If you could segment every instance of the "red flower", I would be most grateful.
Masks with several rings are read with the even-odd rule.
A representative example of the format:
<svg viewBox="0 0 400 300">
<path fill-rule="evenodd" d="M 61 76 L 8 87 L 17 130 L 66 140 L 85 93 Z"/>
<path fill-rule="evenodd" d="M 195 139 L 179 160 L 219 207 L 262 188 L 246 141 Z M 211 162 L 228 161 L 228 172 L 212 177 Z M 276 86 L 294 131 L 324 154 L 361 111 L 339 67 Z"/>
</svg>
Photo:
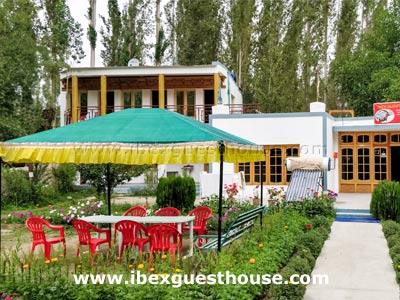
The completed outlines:
<svg viewBox="0 0 400 300">
<path fill-rule="evenodd" d="M 305 225 L 308 227 L 306 228 L 311 228 L 312 226 L 313 225 L 309 223 Z"/>
<path fill-rule="evenodd" d="M 314 197 L 318 197 L 318 192 L 316 192 L 318 191 L 314 192 Z"/>
</svg>

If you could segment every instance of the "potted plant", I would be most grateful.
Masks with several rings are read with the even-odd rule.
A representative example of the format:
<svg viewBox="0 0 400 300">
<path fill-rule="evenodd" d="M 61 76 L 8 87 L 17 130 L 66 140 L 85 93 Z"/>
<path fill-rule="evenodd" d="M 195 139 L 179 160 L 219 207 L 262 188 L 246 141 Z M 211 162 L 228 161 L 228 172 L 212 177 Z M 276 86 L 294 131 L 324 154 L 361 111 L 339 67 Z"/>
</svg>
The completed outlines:
<svg viewBox="0 0 400 300">
<path fill-rule="evenodd" d="M 253 205 L 259 206 L 260 204 L 259 189 L 258 191 L 259 185 L 256 185 L 253 189 L 253 197 L 252 199 Z"/>
<path fill-rule="evenodd" d="M 283 187 L 270 187 L 272 188 L 268 188 L 268 205 L 270 206 L 274 205 L 280 200 L 284 199 L 285 195 L 285 192 Z"/>
</svg>

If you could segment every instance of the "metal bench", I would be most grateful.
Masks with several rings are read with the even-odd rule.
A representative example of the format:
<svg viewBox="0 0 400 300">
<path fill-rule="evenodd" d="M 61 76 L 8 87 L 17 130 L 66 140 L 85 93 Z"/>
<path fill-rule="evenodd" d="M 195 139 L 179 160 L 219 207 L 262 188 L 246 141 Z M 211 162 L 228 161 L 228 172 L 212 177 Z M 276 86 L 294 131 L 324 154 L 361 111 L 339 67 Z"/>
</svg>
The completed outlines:
<svg viewBox="0 0 400 300">
<path fill-rule="evenodd" d="M 262 215 L 266 208 L 265 206 L 258 206 L 258 207 L 245 212 L 237 216 L 237 218 L 229 224 L 229 226 L 226 232 L 222 234 L 221 239 L 221 247 L 228 245 L 240 237 L 255 224 L 255 220 Z M 218 247 L 218 235 L 198 235 L 195 242 L 200 239 L 204 239 L 208 242 L 198 247 L 198 249 L 203 250 L 216 250 Z"/>
</svg>

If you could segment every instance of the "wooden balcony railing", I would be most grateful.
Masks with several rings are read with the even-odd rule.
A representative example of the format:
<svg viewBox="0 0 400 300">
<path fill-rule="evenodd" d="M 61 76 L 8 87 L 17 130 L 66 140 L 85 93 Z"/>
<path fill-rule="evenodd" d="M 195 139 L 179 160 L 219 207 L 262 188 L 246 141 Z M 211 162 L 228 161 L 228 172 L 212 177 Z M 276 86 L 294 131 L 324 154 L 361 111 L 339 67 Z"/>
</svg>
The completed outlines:
<svg viewBox="0 0 400 300">
<path fill-rule="evenodd" d="M 166 105 L 165 109 L 167 109 L 185 115 L 202 122 L 208 123 L 209 119 L 208 117 L 212 112 L 212 105 Z M 100 106 L 83 106 L 83 107 L 77 107 L 78 121 L 82 121 L 100 116 Z M 234 104 L 229 106 L 230 114 L 243 114 L 254 113 L 258 112 L 259 106 L 258 104 Z M 64 114 L 65 125 L 70 124 L 72 120 L 72 116 L 71 109 L 67 109 Z M 109 113 L 132 107 L 112 106 L 106 107 L 106 112 Z M 148 108 L 152 106 L 142 106 L 142 108 Z"/>
</svg>

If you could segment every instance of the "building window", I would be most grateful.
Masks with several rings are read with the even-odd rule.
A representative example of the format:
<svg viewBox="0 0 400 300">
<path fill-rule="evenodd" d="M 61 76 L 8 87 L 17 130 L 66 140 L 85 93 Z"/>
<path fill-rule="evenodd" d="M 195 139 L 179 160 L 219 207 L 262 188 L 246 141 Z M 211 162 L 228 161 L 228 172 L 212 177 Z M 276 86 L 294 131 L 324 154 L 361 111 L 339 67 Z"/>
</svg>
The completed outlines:
<svg viewBox="0 0 400 300">
<path fill-rule="evenodd" d="M 368 143 L 370 142 L 369 137 L 369 135 L 365 135 L 367 134 L 363 135 L 358 135 L 357 137 L 357 141 L 359 144 L 363 144 Z"/>
<path fill-rule="evenodd" d="M 385 148 L 375 148 L 374 151 L 374 168 L 375 168 L 374 172 L 375 176 L 375 180 L 379 180 L 379 181 L 388 179 L 387 178 L 387 149 Z"/>
<path fill-rule="evenodd" d="M 349 143 L 353 143 L 353 135 L 342 135 L 342 143 L 347 143 L 345 144 Z"/>
<path fill-rule="evenodd" d="M 375 135 L 374 136 L 374 143 L 386 143 L 387 141 L 387 136 L 383 134 L 377 134 Z"/>
<path fill-rule="evenodd" d="M 125 92 L 124 95 L 124 109 L 130 108 L 131 106 L 131 96 L 132 96 L 130 92 Z"/>
<path fill-rule="evenodd" d="M 84 92 L 80 93 L 80 113 L 79 118 L 80 120 L 84 120 L 87 118 L 88 110 L 88 96 L 87 92 Z"/>
<path fill-rule="evenodd" d="M 281 184 L 282 180 L 282 149 L 278 147 L 270 149 L 269 162 L 270 165 L 269 180 L 272 184 Z"/>
<path fill-rule="evenodd" d="M 186 90 L 182 91 L 176 91 L 175 95 L 176 105 L 176 111 L 181 114 L 192 117 L 195 117 L 195 91 L 191 90 Z"/>
<path fill-rule="evenodd" d="M 349 148 L 343 148 L 345 149 L 341 149 L 341 158 L 342 176 L 342 180 L 353 180 L 353 149 Z"/>
<path fill-rule="evenodd" d="M 400 134 L 392 134 L 391 137 L 391 142 L 394 143 L 400 143 Z"/>
<path fill-rule="evenodd" d="M 358 150 L 357 148 L 358 158 L 358 179 L 361 180 L 369 180 L 370 178 L 370 165 L 369 152 L 369 148 L 359 148 Z"/>
<path fill-rule="evenodd" d="M 255 162 L 254 165 L 254 181 L 257 182 L 261 182 L 261 175 L 262 177 L 262 182 L 266 182 L 266 163 L 265 161 L 263 162 Z"/>
<path fill-rule="evenodd" d="M 135 91 L 134 94 L 134 107 L 137 108 L 142 108 L 142 92 L 140 91 Z"/>
<path fill-rule="evenodd" d="M 236 172 L 243 171 L 245 175 L 246 184 L 251 184 L 253 185 L 260 184 L 262 179 L 264 184 L 271 185 L 288 185 L 292 173 L 286 170 L 285 162 L 287 157 L 298 157 L 300 152 L 300 145 L 269 145 L 265 146 L 266 154 L 266 162 L 240 163 L 236 165 Z M 261 177 L 263 173 L 263 177 Z"/>
<path fill-rule="evenodd" d="M 245 179 L 246 183 L 249 183 L 251 180 L 251 163 L 239 163 L 238 166 L 238 171 L 243 171 L 245 175 Z"/>
<path fill-rule="evenodd" d="M 286 148 L 286 158 L 291 157 L 298 157 L 299 155 L 299 148 L 295 147 L 289 147 L 291 148 Z M 292 173 L 291 171 L 286 171 L 286 182 L 290 182 L 291 177 Z"/>
</svg>

